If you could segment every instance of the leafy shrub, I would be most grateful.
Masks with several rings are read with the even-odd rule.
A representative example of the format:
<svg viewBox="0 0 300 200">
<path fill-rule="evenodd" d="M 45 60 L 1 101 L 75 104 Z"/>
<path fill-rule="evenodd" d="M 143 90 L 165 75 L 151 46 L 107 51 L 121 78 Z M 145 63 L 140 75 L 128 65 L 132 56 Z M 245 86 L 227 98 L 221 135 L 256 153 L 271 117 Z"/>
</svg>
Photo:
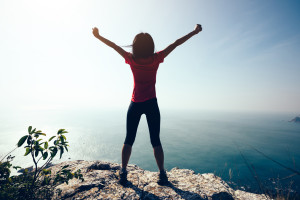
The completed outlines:
<svg viewBox="0 0 300 200">
<path fill-rule="evenodd" d="M 25 156 L 31 155 L 34 165 L 34 169 L 32 173 L 25 169 L 20 176 L 10 176 L 12 164 L 10 163 L 15 157 L 7 154 L 0 162 L 0 199 L 50 199 L 53 194 L 53 189 L 55 185 L 62 183 L 67 183 L 71 179 L 76 178 L 84 181 L 80 169 L 73 173 L 68 169 L 69 165 L 63 166 L 61 170 L 59 170 L 55 176 L 51 176 L 51 169 L 45 169 L 57 154 L 59 151 L 61 159 L 65 149 L 67 152 L 68 150 L 67 146 L 69 146 L 65 135 L 64 134 L 68 132 L 63 129 L 59 129 L 56 136 L 52 136 L 49 140 L 37 139 L 41 136 L 45 136 L 47 135 L 40 130 L 32 129 L 32 126 L 28 126 L 28 134 L 20 138 L 17 144 L 17 147 L 21 147 L 25 143 Z M 40 168 L 38 165 L 42 158 L 44 163 Z M 49 147 L 49 143 L 53 140 L 53 145 Z M 12 166 L 15 169 L 22 168 L 18 166 Z M 2 161 L 6 158 L 5 162 Z"/>
</svg>

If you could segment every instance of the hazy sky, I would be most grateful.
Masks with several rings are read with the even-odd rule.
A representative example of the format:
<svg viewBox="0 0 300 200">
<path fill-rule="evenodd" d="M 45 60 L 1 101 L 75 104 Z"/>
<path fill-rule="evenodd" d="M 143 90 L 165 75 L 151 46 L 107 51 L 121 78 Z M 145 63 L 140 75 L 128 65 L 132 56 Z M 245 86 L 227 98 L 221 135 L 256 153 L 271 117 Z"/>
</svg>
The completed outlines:
<svg viewBox="0 0 300 200">
<path fill-rule="evenodd" d="M 14 110 L 29 110 L 83 108 L 95 108 L 116 109 L 128 107 L 133 89 L 133 78 L 129 65 L 125 64 L 124 59 L 117 53 L 93 37 L 91 27 L 98 26 L 101 35 L 121 46 L 130 45 L 135 35 L 141 31 L 151 33 L 158 52 L 177 39 L 193 30 L 196 23 L 202 24 L 203 31 L 172 52 L 159 67 L 156 88 L 159 106 L 166 109 L 180 109 L 246 111 L 300 112 L 300 1 L 263 0 L 241 1 L 236 0 L 216 1 L 159 0 L 151 1 L 141 0 L 73 1 L 15 0 L 0 0 L 0 110 L 7 112 Z M 125 50 L 131 51 L 130 47 Z"/>
</svg>

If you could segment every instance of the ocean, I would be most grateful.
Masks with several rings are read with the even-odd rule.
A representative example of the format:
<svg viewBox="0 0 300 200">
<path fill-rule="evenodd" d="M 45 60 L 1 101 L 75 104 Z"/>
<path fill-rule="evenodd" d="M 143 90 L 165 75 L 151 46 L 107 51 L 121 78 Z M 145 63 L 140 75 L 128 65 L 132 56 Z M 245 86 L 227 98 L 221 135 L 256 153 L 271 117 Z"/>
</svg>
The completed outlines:
<svg viewBox="0 0 300 200">
<path fill-rule="evenodd" d="M 206 111 L 174 111 L 161 109 L 161 140 L 165 155 L 165 167 L 168 171 L 175 167 L 191 169 L 198 173 L 214 173 L 230 184 L 233 188 L 260 193 L 269 189 L 286 192 L 300 193 L 300 177 L 293 170 L 300 171 L 300 124 L 289 122 L 294 116 L 290 114 L 228 112 Z M 56 135 L 57 129 L 65 128 L 69 133 L 65 134 L 70 145 L 69 152 L 64 153 L 62 159 L 56 158 L 53 163 L 69 160 L 102 160 L 121 163 L 121 149 L 126 135 L 126 117 L 127 107 L 123 110 L 59 110 L 16 112 L 0 116 L 0 156 L 3 156 L 15 147 L 17 142 L 22 136 L 27 134 L 27 129 L 30 125 L 47 134 L 46 138 Z M 136 164 L 145 170 L 158 171 L 154 157 L 145 116 L 143 115 L 141 119 L 129 164 Z M 30 156 L 24 156 L 25 149 L 21 146 L 11 154 L 15 157 L 12 164 L 27 167 L 34 165 Z M 11 174 L 16 174 L 14 168 Z"/>
</svg>

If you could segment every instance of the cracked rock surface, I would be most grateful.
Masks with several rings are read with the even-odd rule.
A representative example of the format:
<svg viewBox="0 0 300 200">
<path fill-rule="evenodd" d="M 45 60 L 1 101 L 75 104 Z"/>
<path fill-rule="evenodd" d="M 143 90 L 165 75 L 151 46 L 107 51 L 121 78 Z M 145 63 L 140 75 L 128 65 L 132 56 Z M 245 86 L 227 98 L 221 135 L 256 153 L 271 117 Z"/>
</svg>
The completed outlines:
<svg viewBox="0 0 300 200">
<path fill-rule="evenodd" d="M 79 169 L 83 175 L 84 180 L 83 182 L 75 178 L 69 181 L 69 184 L 64 183 L 56 186 L 54 191 L 60 191 L 60 193 L 56 192 L 52 199 L 150 199 L 189 199 L 220 200 L 231 200 L 235 199 L 240 200 L 246 200 L 271 199 L 263 194 L 254 194 L 239 190 L 234 190 L 225 182 L 220 178 L 211 173 L 201 174 L 197 174 L 193 171 L 188 169 L 182 169 L 174 168 L 166 173 L 169 178 L 170 184 L 166 186 L 161 186 L 156 183 L 158 176 L 158 172 L 152 172 L 142 169 L 136 165 L 127 165 L 129 183 L 125 186 L 120 185 L 118 174 L 120 168 L 120 164 L 100 161 L 88 161 L 78 160 L 76 161 L 67 161 L 50 167 L 53 176 L 54 174 L 65 165 L 69 165 L 68 169 L 70 169 L 74 172 Z"/>
</svg>

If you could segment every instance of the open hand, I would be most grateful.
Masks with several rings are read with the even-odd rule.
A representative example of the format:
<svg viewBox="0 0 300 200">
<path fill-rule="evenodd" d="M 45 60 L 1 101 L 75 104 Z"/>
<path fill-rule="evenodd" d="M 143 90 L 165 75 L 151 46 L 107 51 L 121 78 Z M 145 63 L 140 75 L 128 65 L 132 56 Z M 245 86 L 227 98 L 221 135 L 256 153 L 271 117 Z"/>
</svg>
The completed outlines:
<svg viewBox="0 0 300 200">
<path fill-rule="evenodd" d="M 194 27 L 194 32 L 197 34 L 202 31 L 202 26 L 200 24 L 196 24 L 195 29 Z"/>
<path fill-rule="evenodd" d="M 97 27 L 95 27 L 91 30 L 93 30 L 93 34 L 95 37 L 99 37 L 99 31 Z"/>
</svg>

